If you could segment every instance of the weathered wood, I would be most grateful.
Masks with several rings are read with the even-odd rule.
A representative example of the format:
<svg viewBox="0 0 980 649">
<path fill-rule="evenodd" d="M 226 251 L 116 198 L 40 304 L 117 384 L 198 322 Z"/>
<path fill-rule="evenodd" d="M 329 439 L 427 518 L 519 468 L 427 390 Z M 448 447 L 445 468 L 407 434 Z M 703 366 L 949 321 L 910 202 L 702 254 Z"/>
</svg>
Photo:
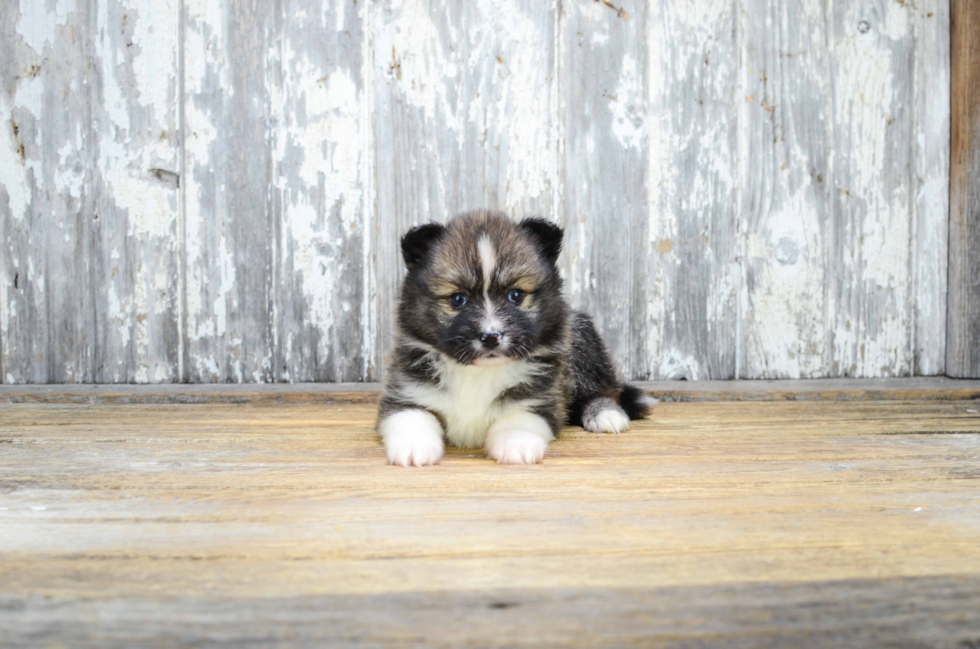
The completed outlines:
<svg viewBox="0 0 980 649">
<path fill-rule="evenodd" d="M 102 3 L 84 1 L 68 7 L 43 3 L 5 4 L 0 8 L 0 60 L 0 241 L 4 251 L 0 265 L 0 374 L 5 382 L 166 382 L 176 379 L 178 346 L 176 229 L 178 209 L 177 97 L 178 87 L 177 3 L 142 0 L 115 0 Z"/>
<path fill-rule="evenodd" d="M 371 595 L 319 595 L 291 598 L 245 598 L 220 601 L 186 597 L 164 600 L 143 599 L 80 601 L 59 597 L 48 598 L 17 596 L 0 598 L 0 619 L 7 622 L 0 631 L 0 640 L 9 648 L 55 645 L 69 636 L 72 646 L 123 647 L 185 646 L 205 641 L 206 646 L 253 647 L 273 645 L 347 647 L 386 646 L 483 647 L 718 647 L 726 649 L 822 647 L 842 649 L 888 647 L 972 647 L 980 637 L 980 578 L 938 576 L 879 580 L 869 579 L 817 582 L 650 588 L 549 589 L 430 592 Z"/>
<path fill-rule="evenodd" d="M 832 375 L 828 302 L 829 277 L 828 249 L 833 220 L 830 202 L 834 120 L 833 97 L 826 89 L 831 80 L 827 4 L 756 0 L 748 3 L 740 16 L 739 34 L 742 51 L 742 95 L 735 97 L 739 107 L 741 217 L 744 223 L 740 241 L 744 279 L 740 306 L 739 375 L 745 377 L 776 378 L 810 378 Z"/>
<path fill-rule="evenodd" d="M 626 376 L 633 376 L 634 348 L 632 344 L 633 264 L 633 239 L 647 219 L 647 146 L 648 96 L 646 80 L 647 57 L 645 31 L 647 7 L 643 0 L 612 3 L 572 2 L 563 4 L 559 38 L 562 139 L 559 145 L 562 183 L 561 221 L 565 229 L 563 267 L 569 303 L 591 314 L 605 338 L 614 362 Z"/>
<path fill-rule="evenodd" d="M 948 10 L 945 1 L 840 3 L 736 0 L 708 3 L 485 0 L 447 7 L 421 0 L 329 3 L 306 0 L 111 0 L 72 3 L 5 3 L 0 10 L 0 382 L 342 381 L 380 379 L 392 341 L 393 305 L 402 272 L 397 239 L 410 225 L 474 208 L 499 208 L 517 217 L 541 213 L 568 228 L 563 267 L 572 304 L 593 313 L 626 377 L 700 379 L 938 374 L 956 357 L 962 376 L 979 375 L 977 290 L 971 181 L 955 186 L 954 232 L 947 232 Z M 973 178 L 972 127 L 959 120 L 957 178 Z M 973 65 L 958 67 L 961 110 L 973 107 Z M 971 20 L 960 20 L 959 61 L 974 55 Z M 946 309 L 947 235 L 954 283 Z"/>
<path fill-rule="evenodd" d="M 919 9 L 911 3 L 884 2 L 834 4 L 828 11 L 829 38 L 837 44 L 830 54 L 832 101 L 834 119 L 833 166 L 830 175 L 830 208 L 833 215 L 828 249 L 829 291 L 828 309 L 831 326 L 831 376 L 892 376 L 912 374 L 914 356 L 912 346 L 914 327 L 911 290 L 913 211 L 916 201 L 914 181 L 915 130 L 911 127 L 915 104 L 913 77 L 914 63 L 914 16 Z"/>
<path fill-rule="evenodd" d="M 368 318 L 367 288 L 372 261 L 364 244 L 370 230 L 372 155 L 365 78 L 370 82 L 372 60 L 365 59 L 365 19 L 370 4 L 349 0 L 325 5 L 319 0 L 285 0 L 281 3 L 282 21 L 274 62 L 279 66 L 274 79 L 271 132 L 275 179 L 274 199 L 278 220 L 274 245 L 273 290 L 275 321 L 274 378 L 278 381 L 332 381 L 361 380 L 373 374 L 374 355 L 373 324 Z"/>
<path fill-rule="evenodd" d="M 453 449 L 439 467 L 412 471 L 388 466 L 373 427 L 373 404 L 152 406 L 0 405 L 0 643 L 10 647 L 51 643 L 119 645 L 227 643 L 234 646 L 311 638 L 343 642 L 507 645 L 624 645 L 799 646 L 801 642 L 831 646 L 957 646 L 977 633 L 980 568 L 980 472 L 976 471 L 980 418 L 972 402 L 893 402 L 660 404 L 653 417 L 622 436 L 598 436 L 567 428 L 538 467 L 501 467 L 471 451 Z"/>
<path fill-rule="evenodd" d="M 968 0 L 951 0 L 951 37 L 952 81 L 951 105 L 952 117 L 950 189 L 949 278 L 949 290 L 947 319 L 946 370 L 951 377 L 980 377 L 980 107 L 980 6 Z"/>
<path fill-rule="evenodd" d="M 377 337 L 377 379 L 393 343 L 395 297 L 404 271 L 398 240 L 413 224 L 444 220 L 464 210 L 499 209 L 519 218 L 536 215 L 556 219 L 557 165 L 555 150 L 558 118 L 555 49 L 557 9 L 554 1 L 508 0 L 501 2 L 430 3 L 416 0 L 396 4 L 387 0 L 372 4 L 375 61 L 374 80 L 375 169 L 377 174 L 376 283 L 371 292 L 372 308 L 378 308 L 373 323 Z"/>
<path fill-rule="evenodd" d="M 915 140 L 913 189 L 915 200 L 913 215 L 912 250 L 913 259 L 914 369 L 916 375 L 942 375 L 946 369 L 947 272 L 949 229 L 950 148 L 942 144 L 950 141 L 950 4 L 948 0 L 923 0 L 916 2 L 912 14 L 916 39 L 914 79 L 915 113 L 913 124 Z"/>
<path fill-rule="evenodd" d="M 187 306 L 184 320 L 187 361 L 182 379 L 194 382 L 265 381 L 275 380 L 274 356 L 275 334 L 273 271 L 277 238 L 278 207 L 270 128 L 274 103 L 281 99 L 274 95 L 280 19 L 276 3 L 254 1 L 230 2 L 199 0 L 185 3 L 185 58 L 185 251 Z"/>
<path fill-rule="evenodd" d="M 204 404 L 213 403 L 290 404 L 379 403 L 381 383 L 244 384 L 82 385 L 0 385 L 0 403 L 95 404 Z M 884 400 L 919 401 L 952 400 L 980 400 L 980 381 L 934 377 L 885 379 L 841 379 L 722 381 L 642 381 L 634 383 L 652 397 L 669 402 L 730 401 L 819 401 Z"/>
<path fill-rule="evenodd" d="M 649 104 L 648 126 L 649 170 L 647 181 L 648 209 L 638 220 L 634 243 L 633 336 L 638 378 L 683 379 L 724 379 L 736 377 L 737 305 L 739 279 L 737 181 L 738 164 L 736 110 L 733 101 L 738 85 L 737 2 L 725 1 L 703 3 L 658 2 L 650 7 L 647 32 Z"/>
</svg>

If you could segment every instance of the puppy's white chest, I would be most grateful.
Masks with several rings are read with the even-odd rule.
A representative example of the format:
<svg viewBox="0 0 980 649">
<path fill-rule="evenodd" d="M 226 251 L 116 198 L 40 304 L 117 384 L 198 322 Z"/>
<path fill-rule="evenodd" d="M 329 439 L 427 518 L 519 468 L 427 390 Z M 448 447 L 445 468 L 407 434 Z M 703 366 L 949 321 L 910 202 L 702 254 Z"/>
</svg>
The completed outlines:
<svg viewBox="0 0 980 649">
<path fill-rule="evenodd" d="M 452 445 L 469 448 L 482 447 L 485 443 L 488 427 L 508 408 L 512 408 L 514 404 L 499 403 L 498 399 L 503 392 L 526 381 L 533 372 L 533 366 L 524 361 L 514 361 L 505 365 L 493 367 L 464 366 L 447 360 L 440 368 L 441 378 L 439 387 L 429 387 L 412 396 L 420 403 L 440 413 L 446 422 L 446 438 Z"/>
</svg>

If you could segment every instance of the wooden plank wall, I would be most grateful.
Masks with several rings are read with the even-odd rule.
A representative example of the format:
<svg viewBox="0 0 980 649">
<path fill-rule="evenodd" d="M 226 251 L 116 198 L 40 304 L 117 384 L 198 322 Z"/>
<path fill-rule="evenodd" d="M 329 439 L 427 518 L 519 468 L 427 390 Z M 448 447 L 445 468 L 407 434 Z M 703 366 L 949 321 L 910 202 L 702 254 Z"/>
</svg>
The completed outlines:
<svg viewBox="0 0 980 649">
<path fill-rule="evenodd" d="M 480 206 L 548 216 L 567 228 L 563 269 L 571 302 L 594 313 L 624 374 L 637 379 L 779 378 L 940 374 L 964 352 L 946 348 L 949 157 L 949 7 L 946 1 L 641 0 L 481 0 L 452 4 L 387 0 L 61 0 L 0 6 L 0 382 L 375 381 L 383 374 L 401 268 L 396 238 L 411 225 Z"/>
<path fill-rule="evenodd" d="M 947 370 L 951 377 L 980 377 L 980 23 L 980 5 L 968 0 L 953 0 L 951 4 L 952 104 L 950 239 Z"/>
</svg>

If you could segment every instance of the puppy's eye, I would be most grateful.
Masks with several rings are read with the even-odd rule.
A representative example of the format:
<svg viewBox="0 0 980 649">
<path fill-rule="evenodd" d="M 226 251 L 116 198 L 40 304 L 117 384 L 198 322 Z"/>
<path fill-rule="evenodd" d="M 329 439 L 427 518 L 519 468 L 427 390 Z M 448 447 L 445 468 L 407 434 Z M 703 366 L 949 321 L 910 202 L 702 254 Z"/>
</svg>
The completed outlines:
<svg viewBox="0 0 980 649">
<path fill-rule="evenodd" d="M 451 295 L 449 299 L 450 304 L 453 308 L 458 309 L 463 307 L 467 302 L 467 298 L 465 294 L 458 292 Z"/>
<path fill-rule="evenodd" d="M 510 302 L 516 305 L 520 305 L 525 297 L 525 293 L 523 290 L 516 288 L 509 290 L 507 297 Z"/>
</svg>

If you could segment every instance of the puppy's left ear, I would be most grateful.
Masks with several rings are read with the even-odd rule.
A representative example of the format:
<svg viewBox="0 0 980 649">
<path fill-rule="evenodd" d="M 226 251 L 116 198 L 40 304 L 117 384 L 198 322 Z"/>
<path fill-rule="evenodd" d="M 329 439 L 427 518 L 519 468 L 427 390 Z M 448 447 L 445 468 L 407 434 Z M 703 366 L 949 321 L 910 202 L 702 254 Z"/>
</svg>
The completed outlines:
<svg viewBox="0 0 980 649">
<path fill-rule="evenodd" d="M 444 234 L 446 228 L 442 225 L 434 222 L 414 227 L 401 238 L 401 246 L 403 257 L 407 267 L 412 269 L 425 260 L 432 248 Z"/>
<path fill-rule="evenodd" d="M 521 221 L 520 226 L 531 238 L 548 261 L 554 265 L 561 250 L 563 235 L 562 228 L 542 218 L 529 218 Z"/>
</svg>

